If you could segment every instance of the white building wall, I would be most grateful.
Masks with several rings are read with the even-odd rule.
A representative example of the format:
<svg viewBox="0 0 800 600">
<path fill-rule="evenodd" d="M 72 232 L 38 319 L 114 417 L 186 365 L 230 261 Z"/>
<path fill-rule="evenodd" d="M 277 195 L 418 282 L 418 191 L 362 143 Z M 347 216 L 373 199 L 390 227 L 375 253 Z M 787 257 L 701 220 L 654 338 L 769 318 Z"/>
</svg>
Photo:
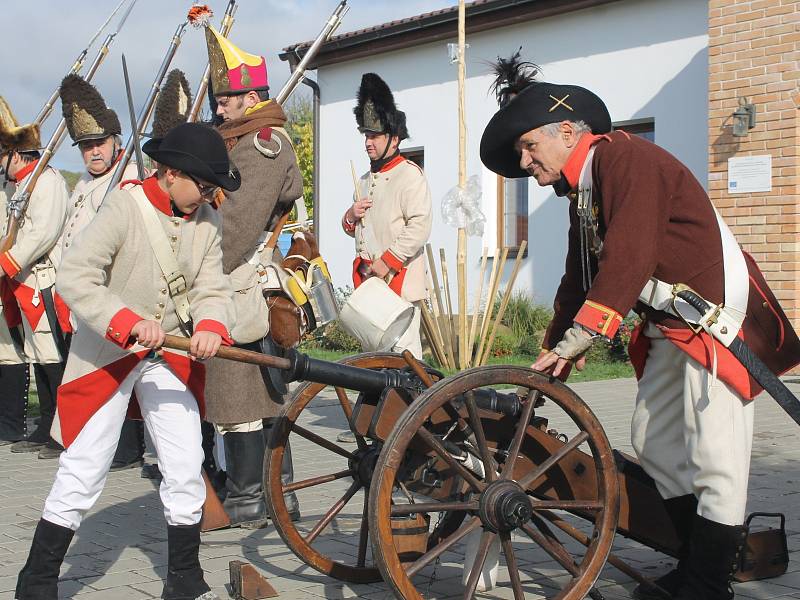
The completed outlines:
<svg viewBox="0 0 800 600">
<path fill-rule="evenodd" d="M 499 55 L 508 56 L 522 45 L 524 57 L 542 66 L 544 80 L 586 86 L 604 99 L 615 122 L 654 117 L 656 143 L 673 153 L 690 167 L 702 184 L 707 184 L 707 3 L 699 0 L 628 0 L 468 36 L 466 92 L 468 175 L 479 174 L 483 183 L 483 202 L 488 223 L 483 239 L 468 238 L 468 279 L 470 290 L 476 287 L 482 248 L 496 245 L 496 176 L 481 166 L 478 149 L 483 128 L 497 109 L 495 98 L 487 93 L 492 78 L 487 64 Z M 378 72 L 392 88 L 398 107 L 406 112 L 411 137 L 402 147 L 424 147 L 425 166 L 434 204 L 433 248 L 446 250 L 454 280 L 456 231 L 441 220 L 440 202 L 448 190 L 457 184 L 457 67 L 449 63 L 445 41 L 321 68 L 317 74 L 321 90 L 319 222 L 321 249 L 337 286 L 350 285 L 354 242 L 341 231 L 340 218 L 352 201 L 351 159 L 360 175 L 369 165 L 352 113 L 362 72 Z M 542 303 L 550 304 L 564 269 L 568 221 L 566 199 L 556 197 L 549 188 L 539 188 L 532 178 L 529 185 L 529 252 L 522 265 L 515 288 L 526 290 Z M 514 261 L 507 261 L 503 281 L 510 275 Z"/>
</svg>

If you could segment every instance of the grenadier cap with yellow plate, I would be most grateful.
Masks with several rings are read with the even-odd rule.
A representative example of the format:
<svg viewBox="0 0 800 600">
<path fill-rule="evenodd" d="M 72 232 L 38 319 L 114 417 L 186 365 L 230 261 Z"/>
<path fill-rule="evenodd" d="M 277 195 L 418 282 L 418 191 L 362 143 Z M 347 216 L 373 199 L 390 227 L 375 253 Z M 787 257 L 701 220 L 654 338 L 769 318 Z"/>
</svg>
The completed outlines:
<svg viewBox="0 0 800 600">
<path fill-rule="evenodd" d="M 23 152 L 41 149 L 40 130 L 39 125 L 35 123 L 26 125 L 20 125 L 4 98 L 0 97 L 0 153 L 5 153 L 11 151 Z"/>
<path fill-rule="evenodd" d="M 218 32 L 209 24 L 205 24 L 205 31 L 210 67 L 210 75 L 211 87 L 215 96 L 224 96 L 241 94 L 251 91 L 265 91 L 269 90 L 266 62 L 264 57 L 247 53 L 237 47 Z"/>
<path fill-rule="evenodd" d="M 520 61 L 520 53 L 518 52 L 509 59 L 499 59 L 495 67 L 496 78 L 493 87 L 501 108 L 492 118 L 484 130 L 480 145 L 480 158 L 484 165 L 492 171 L 507 178 L 529 177 L 529 173 L 520 168 L 520 157 L 515 148 L 516 141 L 522 134 L 545 125 L 564 121 L 585 122 L 594 134 L 605 134 L 612 130 L 612 122 L 608 109 L 602 100 L 592 92 L 580 86 L 548 83 L 535 80 L 539 68 L 529 62 Z"/>
<path fill-rule="evenodd" d="M 354 110 L 359 132 L 363 134 L 370 133 L 386 134 L 399 137 L 401 141 L 409 137 L 405 113 L 397 108 L 391 89 L 381 77 L 374 73 L 364 73 L 362 77 L 361 83 L 357 92 L 357 104 Z"/>
<path fill-rule="evenodd" d="M 116 113 L 108 107 L 97 89 L 78 75 L 70 74 L 62 82 L 59 92 L 62 103 L 62 113 L 74 146 L 85 140 L 101 140 L 113 135 L 121 135 L 121 125 Z"/>
<path fill-rule="evenodd" d="M 159 94 L 155 106 L 152 130 L 149 136 L 154 139 L 164 138 L 169 131 L 180 124 L 187 122 L 192 106 L 192 96 L 189 84 L 183 72 L 178 69 L 174 69 L 168 73 L 166 81 Z"/>
</svg>

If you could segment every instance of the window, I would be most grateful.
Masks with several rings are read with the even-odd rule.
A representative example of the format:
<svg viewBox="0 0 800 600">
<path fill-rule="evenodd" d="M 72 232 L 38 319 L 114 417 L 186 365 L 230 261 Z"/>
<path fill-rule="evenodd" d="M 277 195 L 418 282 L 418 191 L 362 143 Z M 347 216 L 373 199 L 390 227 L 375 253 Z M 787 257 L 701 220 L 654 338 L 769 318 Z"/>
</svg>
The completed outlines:
<svg viewBox="0 0 800 600">
<path fill-rule="evenodd" d="M 420 168 L 424 170 L 424 147 L 412 147 L 414 148 L 402 149 L 400 150 L 401 154 L 408 160 L 417 164 Z"/>
<path fill-rule="evenodd" d="M 655 123 L 653 118 L 645 118 L 619 122 L 613 125 L 613 129 L 616 130 L 621 129 L 628 133 L 637 135 L 651 142 L 655 143 Z"/>
<path fill-rule="evenodd" d="M 529 217 L 528 204 L 528 178 L 507 179 L 502 177 L 498 177 L 498 208 L 497 221 L 498 227 L 497 236 L 498 248 L 509 247 L 509 256 L 515 256 L 523 240 L 528 241 L 528 221 Z"/>
</svg>

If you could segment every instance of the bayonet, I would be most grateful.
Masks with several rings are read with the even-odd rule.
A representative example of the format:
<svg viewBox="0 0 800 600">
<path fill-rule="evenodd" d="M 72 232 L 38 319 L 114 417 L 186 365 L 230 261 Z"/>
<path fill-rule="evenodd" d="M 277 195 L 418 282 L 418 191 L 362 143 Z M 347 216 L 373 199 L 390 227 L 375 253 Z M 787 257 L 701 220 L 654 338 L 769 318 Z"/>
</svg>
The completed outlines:
<svg viewBox="0 0 800 600">
<path fill-rule="evenodd" d="M 131 127 L 131 139 L 130 143 L 133 145 L 136 156 L 137 168 L 139 179 L 142 182 L 145 178 L 144 164 L 142 156 L 137 121 L 135 116 L 134 105 L 129 77 L 125 56 L 123 53 L 122 58 L 122 64 L 128 104 Z"/>
</svg>

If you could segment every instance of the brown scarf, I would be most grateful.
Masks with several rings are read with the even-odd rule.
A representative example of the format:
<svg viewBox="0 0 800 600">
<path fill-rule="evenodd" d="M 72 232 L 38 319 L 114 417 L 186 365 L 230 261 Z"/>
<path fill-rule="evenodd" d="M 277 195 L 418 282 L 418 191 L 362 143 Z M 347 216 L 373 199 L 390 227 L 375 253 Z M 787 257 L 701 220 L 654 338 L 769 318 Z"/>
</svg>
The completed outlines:
<svg viewBox="0 0 800 600">
<path fill-rule="evenodd" d="M 227 121 L 219 126 L 218 130 L 224 139 L 229 151 L 233 148 L 241 137 L 249 133 L 254 132 L 267 127 L 283 127 L 287 119 L 282 107 L 273 100 L 261 108 L 250 114 L 244 116 L 238 119 Z"/>
</svg>

